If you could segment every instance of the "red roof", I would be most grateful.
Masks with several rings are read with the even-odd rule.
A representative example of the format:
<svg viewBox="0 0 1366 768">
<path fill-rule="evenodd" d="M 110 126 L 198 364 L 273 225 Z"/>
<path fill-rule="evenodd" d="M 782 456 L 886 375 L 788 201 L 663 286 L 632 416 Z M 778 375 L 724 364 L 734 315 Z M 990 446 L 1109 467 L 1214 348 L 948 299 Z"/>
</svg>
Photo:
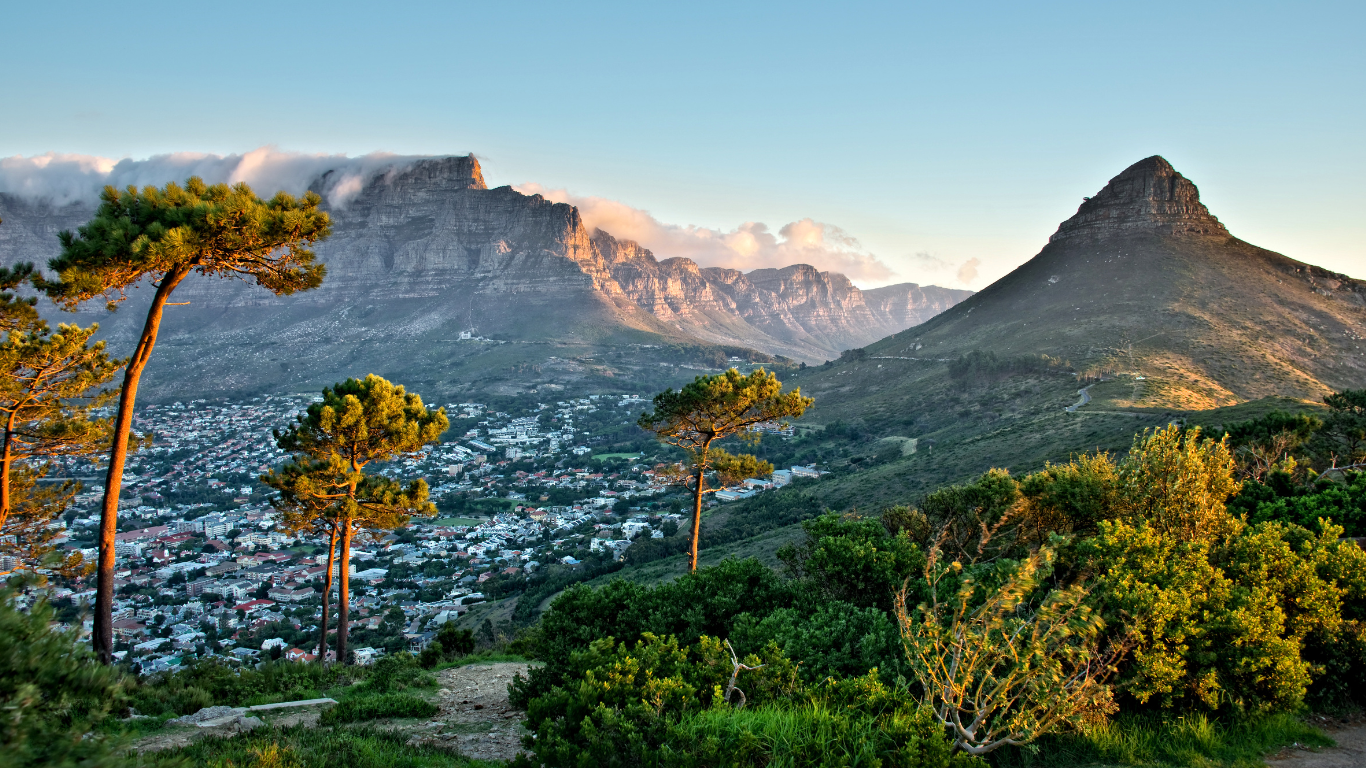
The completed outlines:
<svg viewBox="0 0 1366 768">
<path fill-rule="evenodd" d="M 258 608 L 263 608 L 275 605 L 274 601 L 262 599 L 258 599 L 235 606 L 233 610 L 240 610 L 249 612 Z"/>
</svg>

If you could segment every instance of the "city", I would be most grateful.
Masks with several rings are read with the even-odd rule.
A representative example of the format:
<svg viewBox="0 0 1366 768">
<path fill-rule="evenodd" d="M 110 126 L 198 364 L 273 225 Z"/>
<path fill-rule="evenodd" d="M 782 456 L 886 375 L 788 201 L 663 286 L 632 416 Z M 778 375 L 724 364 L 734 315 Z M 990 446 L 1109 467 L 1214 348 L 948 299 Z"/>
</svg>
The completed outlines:
<svg viewBox="0 0 1366 768">
<path fill-rule="evenodd" d="M 421 651 L 441 624 L 463 615 L 472 605 L 516 590 L 541 569 L 618 561 L 636 539 L 672 536 L 687 519 L 688 495 L 660 465 L 641 464 L 636 453 L 593 453 L 591 445 L 629 433 L 647 401 L 638 395 L 594 395 L 553 403 L 528 403 L 501 411 L 473 401 L 445 405 L 452 426 L 437 445 L 375 469 L 375 473 L 402 480 L 426 479 L 438 516 L 358 540 L 348 567 L 351 598 L 350 633 L 357 664 L 397 650 Z M 283 529 L 260 475 L 290 458 L 275 445 L 274 430 L 284 429 L 318 397 L 294 395 L 212 402 L 200 400 L 143 406 L 133 423 L 146 445 L 128 461 L 120 504 L 114 620 L 117 657 L 148 673 L 173 669 L 193 657 L 252 663 L 265 659 L 314 660 L 328 552 L 326 539 Z M 53 477 L 79 479 L 85 484 L 61 524 L 66 526 L 64 546 L 95 560 L 103 470 L 88 459 L 66 458 Z M 822 472 L 811 466 L 795 466 L 716 491 L 708 506 L 739 500 Z M 92 581 L 50 586 L 48 590 L 64 621 L 75 624 L 95 599 Z M 779 438 L 791 437 L 792 429 L 770 424 L 761 430 Z"/>
</svg>

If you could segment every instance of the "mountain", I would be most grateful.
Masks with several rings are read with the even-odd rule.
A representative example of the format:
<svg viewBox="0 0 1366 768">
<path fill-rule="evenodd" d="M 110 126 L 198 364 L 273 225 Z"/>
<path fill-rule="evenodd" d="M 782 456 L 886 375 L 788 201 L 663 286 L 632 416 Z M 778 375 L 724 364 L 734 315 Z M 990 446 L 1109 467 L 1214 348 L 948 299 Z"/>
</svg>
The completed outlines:
<svg viewBox="0 0 1366 768">
<path fill-rule="evenodd" d="M 1156 155 L 1128 167 L 1063 223 L 1038 255 L 986 289 L 931 320 L 867 347 L 868 355 L 948 358 L 979 349 L 1002 357 L 1045 354 L 1068 361 L 1079 370 L 1098 375 L 1131 374 L 1141 376 L 1121 403 L 1155 407 L 1210 408 L 1274 395 L 1316 400 L 1330 391 L 1366 385 L 1366 283 L 1255 246 L 1234 237 L 1200 201 L 1197 187 Z"/>
<path fill-rule="evenodd" d="M 636 243 L 586 228 L 577 208 L 503 187 L 488 189 L 475 157 L 451 157 L 418 161 L 371 176 L 345 205 L 332 206 L 333 236 L 315 249 L 329 271 L 322 288 L 282 299 L 248 284 L 190 277 L 175 294 L 190 305 L 169 309 L 148 386 L 151 391 L 168 395 L 189 380 L 223 393 L 327 383 L 343 375 L 373 370 L 411 381 L 444 382 L 475 378 L 490 370 L 516 369 L 528 381 L 596 370 L 609 376 L 659 364 L 651 348 L 720 349 L 702 356 L 713 361 L 747 349 L 815 362 L 895 332 L 965 298 L 970 292 L 906 284 L 862 292 L 841 275 L 803 265 L 748 273 L 701 268 L 688 259 L 659 259 Z M 93 213 L 92 202 L 62 205 L 0 194 L 0 262 L 33 261 L 42 264 L 57 253 L 56 232 L 81 226 Z M 137 294 L 111 317 L 97 301 L 80 313 L 79 323 L 98 321 L 116 353 L 132 347 L 142 320 L 145 295 Z M 325 173 L 312 187 L 325 192 L 336 180 Z M 461 335 L 498 339 L 496 346 Z"/>
<path fill-rule="evenodd" d="M 1161 157 L 1150 157 L 1127 168 L 1063 222 L 1038 255 L 982 291 L 920 325 L 889 336 L 831 364 L 790 373 L 783 378 L 817 400 L 799 426 L 804 428 L 800 459 L 824 461 L 837 475 L 820 486 L 821 502 L 838 508 L 914 502 L 919 494 L 946 483 L 962 482 L 995 466 L 1023 473 L 1087 450 L 1126 451 L 1135 433 L 1177 419 L 1213 427 L 1279 410 L 1311 410 L 1330 391 L 1366 386 L 1366 283 L 1254 246 L 1234 237 L 1200 201 L 1197 188 Z"/>
</svg>

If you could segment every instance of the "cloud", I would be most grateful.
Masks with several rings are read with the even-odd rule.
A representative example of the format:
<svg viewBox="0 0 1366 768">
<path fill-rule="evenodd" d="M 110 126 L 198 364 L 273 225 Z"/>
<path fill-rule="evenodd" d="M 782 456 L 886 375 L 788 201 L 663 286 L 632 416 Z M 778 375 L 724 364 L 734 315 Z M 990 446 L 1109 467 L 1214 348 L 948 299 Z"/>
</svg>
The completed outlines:
<svg viewBox="0 0 1366 768">
<path fill-rule="evenodd" d="M 977 279 L 978 275 L 978 268 L 981 264 L 981 259 L 973 257 L 969 259 L 960 266 L 957 272 L 957 277 L 960 282 L 967 286 Z"/>
<path fill-rule="evenodd" d="M 746 222 L 729 231 L 660 222 L 647 212 L 610 199 L 574 195 L 563 189 L 549 189 L 533 182 L 514 187 L 523 194 L 539 194 L 551 201 L 572 204 L 578 208 L 586 226 L 599 228 L 620 239 L 634 240 L 653 252 L 657 258 L 686 257 L 703 266 L 723 267 L 746 271 L 758 268 L 776 268 L 800 263 L 809 264 L 821 270 L 839 272 L 856 281 L 867 283 L 885 282 L 895 274 L 888 266 L 863 248 L 857 240 L 836 226 L 807 219 L 791 222 L 773 232 L 763 222 Z"/>
<path fill-rule="evenodd" d="M 355 157 L 279 151 L 276 147 L 263 147 L 241 154 L 220 155 L 188 152 L 155 155 L 144 160 L 108 158 L 51 152 L 33 157 L 14 156 L 0 159 L 0 192 L 31 198 L 49 199 L 59 203 L 96 199 L 103 186 L 159 186 L 196 175 L 211 183 L 248 183 L 259 195 L 270 196 L 280 189 L 297 195 L 316 185 L 332 207 L 343 207 L 358 193 L 365 181 L 377 175 L 401 168 L 421 158 L 380 152 Z"/>
</svg>

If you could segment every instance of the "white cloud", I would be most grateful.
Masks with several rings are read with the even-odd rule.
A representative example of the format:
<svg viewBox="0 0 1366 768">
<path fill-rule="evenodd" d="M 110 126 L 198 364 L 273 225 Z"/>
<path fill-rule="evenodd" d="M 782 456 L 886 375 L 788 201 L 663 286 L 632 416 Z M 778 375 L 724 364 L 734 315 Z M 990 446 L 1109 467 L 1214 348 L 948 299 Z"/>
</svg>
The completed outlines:
<svg viewBox="0 0 1366 768">
<path fill-rule="evenodd" d="M 857 240 L 836 226 L 806 219 L 785 224 L 774 234 L 763 222 L 747 222 L 729 231 L 660 222 L 647 212 L 610 199 L 576 196 L 563 189 L 548 189 L 533 182 L 514 187 L 524 194 L 539 194 L 552 201 L 572 204 L 578 208 L 587 226 L 600 228 L 620 239 L 634 240 L 652 251 L 657 258 L 686 257 L 703 266 L 723 267 L 746 271 L 758 268 L 775 268 L 798 264 L 809 264 L 821 270 L 840 272 L 860 283 L 883 283 L 893 276 L 893 271 L 875 256 L 864 249 Z"/>
<path fill-rule="evenodd" d="M 260 195 L 267 198 L 279 190 L 300 194 L 332 172 L 321 185 L 322 193 L 332 206 L 342 207 L 359 192 L 364 182 L 372 176 L 404 166 L 421 158 L 378 152 L 356 157 L 279 151 L 273 147 L 263 147 L 241 154 L 220 155 L 186 152 L 156 155 L 143 160 L 107 158 L 72 154 L 49 153 L 27 158 L 20 156 L 0 158 L 0 192 L 35 198 L 47 198 L 59 203 L 95 199 L 103 186 L 160 186 L 171 181 L 181 182 L 196 174 L 209 183 L 247 183 Z"/>
<path fill-rule="evenodd" d="M 960 266 L 957 272 L 957 276 L 959 281 L 966 286 L 970 286 L 978 277 L 978 268 L 981 264 L 981 259 L 973 257 L 969 259 Z"/>
</svg>

